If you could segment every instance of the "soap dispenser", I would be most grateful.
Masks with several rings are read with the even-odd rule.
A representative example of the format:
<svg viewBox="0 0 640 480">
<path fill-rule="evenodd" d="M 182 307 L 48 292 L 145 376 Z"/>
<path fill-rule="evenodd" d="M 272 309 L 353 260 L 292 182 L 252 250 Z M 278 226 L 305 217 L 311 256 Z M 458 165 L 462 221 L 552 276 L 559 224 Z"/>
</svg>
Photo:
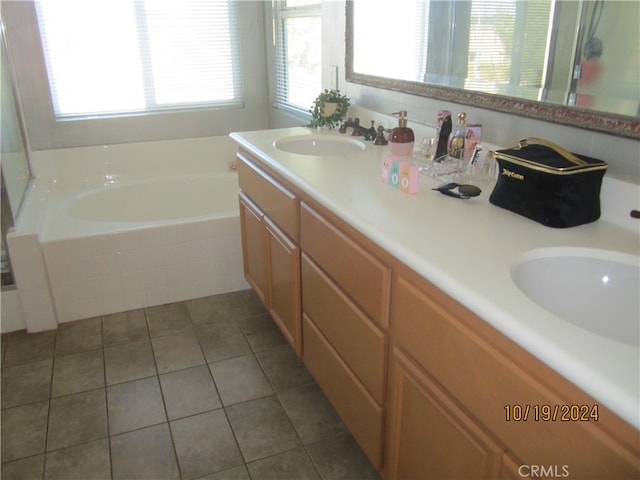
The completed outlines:
<svg viewBox="0 0 640 480">
<path fill-rule="evenodd" d="M 391 152 L 397 155 L 412 155 L 415 139 L 413 130 L 407 126 L 406 111 L 400 111 L 392 114 L 393 115 L 399 115 L 399 121 L 398 126 L 391 131 L 388 141 L 391 149 Z"/>
</svg>

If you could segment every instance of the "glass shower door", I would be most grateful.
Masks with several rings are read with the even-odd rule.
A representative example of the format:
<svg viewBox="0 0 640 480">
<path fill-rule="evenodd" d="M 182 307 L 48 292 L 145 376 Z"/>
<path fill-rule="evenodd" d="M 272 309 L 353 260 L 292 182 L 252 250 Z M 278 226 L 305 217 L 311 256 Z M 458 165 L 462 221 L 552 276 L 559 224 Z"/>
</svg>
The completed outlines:
<svg viewBox="0 0 640 480">
<path fill-rule="evenodd" d="M 6 245 L 6 235 L 8 231 L 14 224 L 20 210 L 31 175 L 29 166 L 27 140 L 19 106 L 13 74 L 12 66 L 6 45 L 4 25 L 0 14 L 1 43 L 0 50 L 1 61 L 0 82 L 0 166 L 1 175 L 0 182 L 1 229 L 2 233 L 1 241 L 1 271 L 2 287 L 13 284 L 13 277 L 11 273 L 10 262 Z"/>
</svg>

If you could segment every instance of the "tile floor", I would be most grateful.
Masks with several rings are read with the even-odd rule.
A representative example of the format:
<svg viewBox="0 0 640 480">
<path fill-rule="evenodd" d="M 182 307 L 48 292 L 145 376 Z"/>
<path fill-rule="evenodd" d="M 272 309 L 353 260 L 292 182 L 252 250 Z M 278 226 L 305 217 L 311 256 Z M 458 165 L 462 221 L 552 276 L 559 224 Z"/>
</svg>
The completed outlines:
<svg viewBox="0 0 640 480">
<path fill-rule="evenodd" d="M 1 407 L 1 479 L 198 479 L 375 479 L 379 478 L 299 359 L 295 355 L 251 291 L 243 291 L 62 324 L 57 331 L 29 334 L 18 332 L 2 336 Z"/>
</svg>

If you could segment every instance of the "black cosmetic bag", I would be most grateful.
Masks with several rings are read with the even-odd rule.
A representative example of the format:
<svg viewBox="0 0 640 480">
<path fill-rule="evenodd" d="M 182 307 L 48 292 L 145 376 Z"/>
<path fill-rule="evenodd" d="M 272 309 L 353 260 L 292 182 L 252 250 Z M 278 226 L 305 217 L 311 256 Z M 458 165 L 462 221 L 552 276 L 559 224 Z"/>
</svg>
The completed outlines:
<svg viewBox="0 0 640 480">
<path fill-rule="evenodd" d="M 532 137 L 520 141 L 517 147 L 494 151 L 499 168 L 498 179 L 489 199 L 492 204 L 504 208 L 547 226 L 557 228 L 567 228 L 595 221 L 600 217 L 600 193 L 602 180 L 608 165 L 603 161 L 572 153 L 553 143 L 542 139 Z"/>
</svg>

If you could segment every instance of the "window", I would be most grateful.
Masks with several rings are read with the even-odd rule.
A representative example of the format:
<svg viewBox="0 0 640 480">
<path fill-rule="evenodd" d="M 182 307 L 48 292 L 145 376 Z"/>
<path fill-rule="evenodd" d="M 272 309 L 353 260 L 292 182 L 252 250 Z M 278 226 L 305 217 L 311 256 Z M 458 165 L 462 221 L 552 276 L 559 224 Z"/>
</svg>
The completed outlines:
<svg viewBox="0 0 640 480">
<path fill-rule="evenodd" d="M 275 89 L 273 102 L 274 106 L 307 112 L 315 99 L 322 89 L 321 66 L 321 21 L 320 2 L 316 0 L 273 0 L 274 34 L 273 43 L 275 51 Z"/>
<path fill-rule="evenodd" d="M 552 23 L 552 0 L 538 0 L 534 2 L 503 0 L 473 0 L 471 8 L 471 25 L 468 52 L 468 68 L 465 88 L 509 95 L 516 95 L 534 100 L 538 99 L 545 81 L 548 53 L 549 28 Z"/>
<path fill-rule="evenodd" d="M 39 0 L 36 5 L 53 107 L 57 119 L 82 118 L 174 110 L 235 107 L 243 105 L 238 26 L 235 0 L 114 0 L 98 1 L 76 0 L 55 1 Z"/>
<path fill-rule="evenodd" d="M 388 0 L 360 0 L 355 2 L 354 7 L 357 11 L 358 25 L 354 33 L 354 50 L 358 53 L 354 58 L 354 71 L 382 77 L 390 77 L 411 81 L 423 81 L 426 64 L 430 1 L 420 0 L 395 2 L 391 9 Z M 380 32 L 381 17 L 388 28 L 387 32 Z"/>
</svg>

